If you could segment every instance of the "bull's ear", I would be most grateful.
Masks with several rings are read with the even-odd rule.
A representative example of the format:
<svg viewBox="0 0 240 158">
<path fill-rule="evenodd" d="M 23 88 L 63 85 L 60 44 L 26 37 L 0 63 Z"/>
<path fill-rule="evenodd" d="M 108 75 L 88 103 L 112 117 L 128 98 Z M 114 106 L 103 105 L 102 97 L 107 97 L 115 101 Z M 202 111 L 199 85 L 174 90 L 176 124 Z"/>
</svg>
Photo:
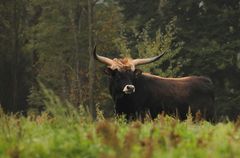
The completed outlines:
<svg viewBox="0 0 240 158">
<path fill-rule="evenodd" d="M 134 72 L 137 77 L 141 75 L 142 74 L 142 70 L 138 69 L 135 69 Z"/>
<path fill-rule="evenodd" d="M 116 70 L 112 70 L 112 69 L 108 67 L 104 69 L 104 73 L 108 75 L 109 76 L 113 76 L 115 74 Z"/>
<path fill-rule="evenodd" d="M 113 70 L 107 67 L 108 68 L 104 68 L 104 73 L 107 75 L 111 76 Z"/>
</svg>

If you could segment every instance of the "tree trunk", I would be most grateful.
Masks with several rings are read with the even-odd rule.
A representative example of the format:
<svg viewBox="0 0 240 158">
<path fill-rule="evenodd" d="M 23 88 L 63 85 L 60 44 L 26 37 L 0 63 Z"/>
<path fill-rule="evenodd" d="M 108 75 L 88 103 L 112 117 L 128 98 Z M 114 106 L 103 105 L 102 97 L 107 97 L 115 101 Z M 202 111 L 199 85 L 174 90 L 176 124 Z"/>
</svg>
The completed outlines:
<svg viewBox="0 0 240 158">
<path fill-rule="evenodd" d="M 12 98 L 12 107 L 11 111 L 16 112 L 18 110 L 17 103 L 17 98 L 18 84 L 18 80 L 17 76 L 18 72 L 18 68 L 19 48 L 19 37 L 18 33 L 19 29 L 18 9 L 17 6 L 18 8 L 17 0 L 15 0 L 13 6 L 13 17 L 12 21 L 13 27 L 13 65 L 12 69 L 13 73 L 13 81 Z"/>
<path fill-rule="evenodd" d="M 70 18 L 73 31 L 74 40 L 75 44 L 75 64 L 76 82 L 76 98 L 75 102 L 76 106 L 80 106 L 82 103 L 82 82 L 80 74 L 80 68 L 81 70 L 80 61 L 80 39 L 79 37 L 81 33 L 81 24 L 82 12 L 82 8 L 79 13 L 79 14 L 74 15 L 75 10 L 72 8 L 71 7 L 70 14 Z M 75 16 L 79 16 L 77 22 L 75 22 Z M 80 6 L 77 8 L 80 9 Z"/>
<path fill-rule="evenodd" d="M 88 0 L 88 18 L 89 32 L 88 36 L 89 42 L 89 49 L 88 47 L 89 55 L 89 110 L 93 117 L 95 117 L 95 109 L 93 93 L 94 85 L 94 70 L 95 72 L 94 65 L 94 60 L 92 55 L 93 41 L 93 4 L 92 0 Z"/>
</svg>

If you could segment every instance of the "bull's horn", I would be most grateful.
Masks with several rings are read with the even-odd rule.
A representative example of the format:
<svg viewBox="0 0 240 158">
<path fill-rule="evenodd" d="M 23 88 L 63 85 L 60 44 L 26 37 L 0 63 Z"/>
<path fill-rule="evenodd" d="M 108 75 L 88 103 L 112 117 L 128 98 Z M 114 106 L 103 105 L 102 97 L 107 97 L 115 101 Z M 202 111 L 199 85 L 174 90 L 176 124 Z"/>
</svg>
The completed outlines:
<svg viewBox="0 0 240 158">
<path fill-rule="evenodd" d="M 154 57 L 141 59 L 135 59 L 134 58 L 133 63 L 135 66 L 140 65 L 148 64 L 158 60 L 165 54 L 163 53 L 162 53 L 159 55 Z"/>
<path fill-rule="evenodd" d="M 96 52 L 96 46 L 94 46 L 93 55 L 95 59 L 104 64 L 108 65 L 112 65 L 113 64 L 113 60 L 103 56 L 98 55 Z"/>
</svg>

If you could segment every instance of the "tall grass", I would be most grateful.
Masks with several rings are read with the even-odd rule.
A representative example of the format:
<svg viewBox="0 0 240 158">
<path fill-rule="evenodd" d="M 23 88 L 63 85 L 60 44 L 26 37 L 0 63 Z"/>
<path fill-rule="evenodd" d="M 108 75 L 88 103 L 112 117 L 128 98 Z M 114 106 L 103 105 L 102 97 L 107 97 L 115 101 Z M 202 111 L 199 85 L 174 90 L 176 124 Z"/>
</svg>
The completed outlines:
<svg viewBox="0 0 240 158">
<path fill-rule="evenodd" d="M 46 97 L 44 101 L 48 109 L 40 115 L 30 115 L 26 117 L 19 115 L 6 115 L 0 110 L 0 158 L 81 158 L 93 158 L 97 157 L 108 158 L 148 158 L 152 157 L 181 158 L 193 158 L 236 157 L 240 157 L 240 133 L 239 129 L 240 125 L 240 121 L 234 122 L 219 123 L 214 125 L 210 123 L 202 120 L 195 121 L 189 116 L 187 120 L 181 122 L 177 119 L 167 116 L 160 115 L 156 120 L 146 119 L 143 121 L 137 121 L 128 122 L 121 116 L 109 119 L 104 118 L 102 111 L 98 108 L 97 113 L 98 115 L 96 120 L 92 119 L 87 111 L 82 107 L 77 109 L 67 102 L 63 102 L 50 91 L 45 90 Z"/>
</svg>

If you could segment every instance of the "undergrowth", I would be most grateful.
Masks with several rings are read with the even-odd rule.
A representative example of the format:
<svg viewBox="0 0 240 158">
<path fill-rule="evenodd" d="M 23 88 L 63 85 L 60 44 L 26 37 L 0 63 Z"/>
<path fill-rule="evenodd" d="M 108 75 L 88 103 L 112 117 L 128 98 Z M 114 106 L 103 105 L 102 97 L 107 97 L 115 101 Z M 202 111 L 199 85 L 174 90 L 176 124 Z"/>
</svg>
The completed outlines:
<svg viewBox="0 0 240 158">
<path fill-rule="evenodd" d="M 240 125 L 240 121 L 212 124 L 206 121 L 199 119 L 194 121 L 191 116 L 185 121 L 179 121 L 178 119 L 167 116 L 160 115 L 154 120 L 147 118 L 143 121 L 136 120 L 134 121 L 126 121 L 122 115 L 114 118 L 104 118 L 103 112 L 98 107 L 97 114 L 97 119 L 92 119 L 87 111 L 81 105 L 81 108 L 75 108 L 67 102 L 60 101 L 51 91 L 45 91 L 46 95 L 45 104 L 47 110 L 39 115 L 30 114 L 26 117 L 17 114 L 13 115 L 7 115 L 0 111 L 0 157 L 3 158 L 94 158 L 98 157 L 103 158 L 149 158 L 153 157 L 157 158 L 161 157 L 165 158 L 212 158 L 217 157 L 221 158 L 236 157 L 240 157 L 240 133 L 239 129 Z"/>
</svg>

